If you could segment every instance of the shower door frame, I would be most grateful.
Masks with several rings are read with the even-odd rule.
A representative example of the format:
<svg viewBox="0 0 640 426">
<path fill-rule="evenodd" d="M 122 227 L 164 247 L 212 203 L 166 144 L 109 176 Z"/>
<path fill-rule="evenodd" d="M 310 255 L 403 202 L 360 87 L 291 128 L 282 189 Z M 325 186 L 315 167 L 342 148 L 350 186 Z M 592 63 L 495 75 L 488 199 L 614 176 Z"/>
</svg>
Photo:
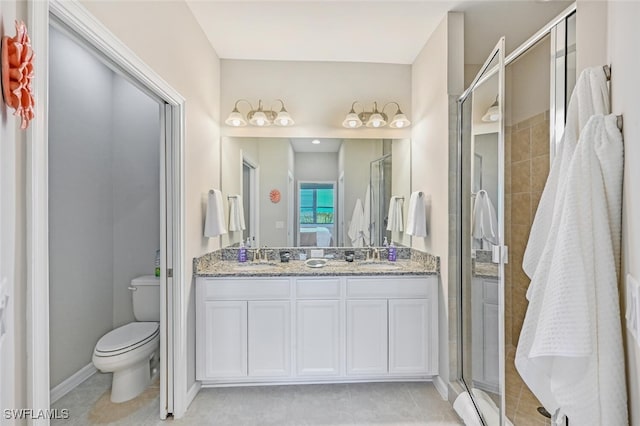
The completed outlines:
<svg viewBox="0 0 640 426">
<path fill-rule="evenodd" d="M 506 56 L 504 63 L 505 68 L 513 62 L 548 35 L 551 35 L 551 42 L 552 50 L 551 54 L 550 109 L 550 158 L 552 159 L 555 152 L 556 143 L 560 140 L 562 132 L 558 130 L 560 122 L 565 115 L 566 95 L 566 76 L 563 82 L 556 80 L 555 70 L 556 65 L 558 40 L 566 35 L 566 31 L 561 29 L 558 32 L 559 26 L 566 25 L 567 20 L 573 15 L 577 13 L 577 4 L 574 2 L 561 13 L 549 22 L 523 43 Z M 456 185 L 458 192 L 456 211 L 458 218 L 456 233 L 456 238 L 458 258 L 454 266 L 459 274 L 456 281 L 457 309 L 461 310 L 462 306 L 460 286 L 462 278 L 461 274 L 462 268 L 461 226 L 462 222 L 461 209 L 462 180 L 458 172 Z M 457 361 L 452 376 L 462 380 L 462 328 L 461 313 L 459 311 L 456 326 Z M 458 143 L 460 144 L 462 126 L 461 119 L 461 100 L 467 97 L 469 88 L 459 97 L 458 106 Z M 506 418 L 506 405 L 504 399 L 504 383 L 501 379 L 502 398 L 500 423 L 504 425 Z M 502 339 L 500 350 L 502 360 L 501 373 L 504 376 L 504 339 Z M 498 70 L 497 66 L 485 74 L 487 79 Z M 461 164 L 461 149 L 458 145 L 458 171 Z M 500 297 L 504 300 L 503 287 L 502 285 Z M 475 81 L 469 86 L 472 87 L 479 82 Z M 504 319 L 504 311 L 499 314 Z M 503 337 L 504 337 L 504 330 L 500 330 Z M 504 310 L 503 303 L 500 308 Z"/>
<path fill-rule="evenodd" d="M 139 87 L 163 103 L 161 120 L 164 142 L 161 147 L 161 245 L 166 246 L 161 259 L 161 282 L 166 284 L 161 290 L 161 333 L 160 352 L 166 354 L 160 368 L 167 373 L 161 379 L 159 418 L 165 419 L 171 413 L 177 418 L 181 417 L 199 389 L 198 381 L 188 389 L 187 376 L 187 287 L 184 283 L 185 252 L 184 183 L 185 99 L 107 29 L 77 1 L 46 0 L 27 0 L 27 6 L 32 45 L 35 52 L 34 66 L 36 73 L 33 83 L 36 117 L 26 134 L 27 150 L 27 269 L 27 389 L 28 406 L 36 411 L 50 409 L 49 356 L 48 177 L 48 95 L 49 29 L 52 21 L 64 25 L 84 43 L 99 53 L 102 58 Z M 32 419 L 32 424 L 49 425 L 49 418 Z"/>
<path fill-rule="evenodd" d="M 458 135 L 457 180 L 457 190 L 458 194 L 456 207 L 458 220 L 456 231 L 458 261 L 456 266 L 458 271 L 457 289 L 459 318 L 458 323 L 458 376 L 468 393 L 481 422 L 485 423 L 471 391 L 471 383 L 467 383 L 463 375 L 463 362 L 465 350 L 463 315 L 464 304 L 462 299 L 465 267 L 464 247 L 469 244 L 462 232 L 465 219 L 462 213 L 463 207 L 464 186 L 462 177 L 463 157 L 463 142 L 462 134 L 464 126 L 462 115 L 464 102 L 471 99 L 474 89 L 478 87 L 498 73 L 498 104 L 500 116 L 498 124 L 498 198 L 497 203 L 498 245 L 494 246 L 494 262 L 498 264 L 498 364 L 499 378 L 498 385 L 500 400 L 500 416 L 502 425 L 505 411 L 505 366 L 504 343 L 505 339 L 504 330 L 504 266 L 507 255 L 507 249 L 505 245 L 504 224 L 504 153 L 505 149 L 504 130 L 505 69 L 506 65 L 505 54 L 505 38 L 501 37 L 472 82 L 459 98 L 457 102 L 457 129 Z M 497 57 L 497 65 L 490 66 Z"/>
</svg>

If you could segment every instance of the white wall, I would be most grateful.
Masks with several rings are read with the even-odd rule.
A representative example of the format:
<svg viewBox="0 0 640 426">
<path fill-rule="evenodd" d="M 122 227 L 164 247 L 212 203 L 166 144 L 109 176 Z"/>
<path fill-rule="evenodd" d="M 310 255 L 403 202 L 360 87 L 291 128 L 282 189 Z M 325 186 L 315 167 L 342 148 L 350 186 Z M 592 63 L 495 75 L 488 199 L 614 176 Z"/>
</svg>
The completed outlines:
<svg viewBox="0 0 640 426">
<path fill-rule="evenodd" d="M 506 72 L 507 86 L 507 96 L 512 93 L 517 94 L 518 99 L 508 99 L 505 105 L 506 111 L 506 126 L 510 126 L 548 110 L 550 93 L 548 89 L 550 85 L 550 36 L 545 39 L 529 50 L 515 62 L 511 63 Z"/>
<path fill-rule="evenodd" d="M 282 99 L 295 122 L 294 126 L 286 128 L 275 126 L 260 128 L 250 126 L 235 128 L 223 125 L 223 134 L 237 136 L 287 137 L 372 138 L 398 138 L 409 137 L 410 129 L 346 129 L 341 126 L 354 101 L 361 101 L 370 111 L 374 100 L 383 103 L 396 100 L 411 121 L 411 73 L 409 65 L 358 63 L 230 60 L 224 59 L 221 66 L 223 83 L 221 100 L 222 122 L 227 118 L 237 99 L 248 99 L 256 108 L 258 99 L 262 99 L 268 108 L 273 101 L 276 110 L 280 105 L 274 99 Z M 248 112 L 248 106 L 244 102 L 238 107 L 242 113 Z M 395 113 L 395 107 L 389 106 L 384 112 Z"/>
<path fill-rule="evenodd" d="M 127 288 L 133 277 L 153 273 L 155 252 L 159 245 L 159 152 L 160 134 L 159 105 L 138 89 L 112 71 L 90 53 L 66 35 L 52 29 L 50 43 L 50 132 L 49 136 L 50 296 L 51 388 L 55 386 L 91 362 L 93 348 L 98 339 L 113 328 L 134 320 L 131 293 Z"/>
<path fill-rule="evenodd" d="M 186 224 L 185 231 L 184 293 L 188 299 L 187 316 L 189 329 L 188 344 L 184 350 L 188 365 L 188 375 L 179 386 L 191 387 L 195 381 L 195 294 L 192 277 L 192 259 L 219 247 L 219 239 L 206 239 L 203 234 L 206 197 L 209 189 L 220 187 L 219 163 L 220 135 L 220 61 L 186 4 L 182 2 L 102 2 L 82 1 L 83 5 L 134 52 L 186 99 L 186 139 L 184 163 L 185 179 L 184 185 L 185 191 L 184 196 Z M 140 30 L 142 24 L 145 31 Z"/>
<path fill-rule="evenodd" d="M 464 79 L 463 16 L 459 13 L 449 13 L 434 32 L 416 59 L 412 67 L 412 99 L 413 121 L 411 138 L 412 142 L 411 154 L 412 158 L 412 191 L 422 191 L 431 201 L 431 209 L 429 221 L 429 235 L 425 238 L 412 237 L 412 247 L 440 257 L 440 270 L 441 285 L 439 293 L 439 348 L 439 374 L 446 384 L 449 379 L 448 326 L 448 297 L 449 281 L 448 277 L 449 243 L 449 152 L 450 136 L 455 134 L 455 113 L 450 115 L 450 101 L 453 102 L 453 95 L 458 95 L 462 92 Z"/>
<path fill-rule="evenodd" d="M 113 185 L 113 328 L 134 321 L 131 291 L 127 288 L 133 278 L 154 273 L 155 251 L 160 248 L 160 105 L 122 77 L 114 76 L 113 83 L 113 125 L 112 151 L 113 155 L 112 175 Z"/>
<path fill-rule="evenodd" d="M 24 131 L 19 130 L 20 119 L 13 116 L 13 110 L 0 101 L 0 288 L 4 282 L 4 295 L 8 297 L 6 310 L 3 316 L 5 327 L 5 334 L 0 336 L 0 406 L 4 408 L 27 407 L 26 382 L 26 324 L 25 319 L 26 287 L 25 214 L 26 208 L 25 191 L 26 187 L 24 166 L 26 149 Z M 5 0 L 0 3 L 0 34 L 13 36 L 15 33 L 14 20 L 27 20 L 26 2 Z"/>
<path fill-rule="evenodd" d="M 623 203 L 623 238 L 622 243 L 623 263 L 621 288 L 624 288 L 626 274 L 631 274 L 636 280 L 640 280 L 640 206 L 640 136 L 640 104 L 637 97 L 640 92 L 640 82 L 637 77 L 640 73 L 640 60 L 637 54 L 638 43 L 640 42 L 640 30 L 638 26 L 638 17 L 640 17 L 640 2 L 621 2 L 608 2 L 608 32 L 608 60 L 612 68 L 611 88 L 612 112 L 616 114 L 623 114 L 624 120 L 623 136 L 625 141 Z M 627 330 L 626 335 L 627 350 L 626 351 L 628 398 L 630 410 L 630 425 L 640 426 L 640 347 L 634 342 L 631 334 Z M 578 43 L 578 54 L 586 48 Z M 578 22 L 582 15 L 578 14 Z"/>
</svg>

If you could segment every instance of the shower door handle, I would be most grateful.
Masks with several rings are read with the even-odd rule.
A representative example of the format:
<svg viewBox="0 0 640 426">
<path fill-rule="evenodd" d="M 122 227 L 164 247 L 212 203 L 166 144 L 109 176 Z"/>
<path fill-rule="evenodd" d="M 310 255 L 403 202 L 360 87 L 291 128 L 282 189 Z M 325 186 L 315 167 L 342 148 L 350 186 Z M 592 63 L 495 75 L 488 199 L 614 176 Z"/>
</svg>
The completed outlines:
<svg viewBox="0 0 640 426">
<path fill-rule="evenodd" d="M 508 247 L 506 246 L 492 246 L 492 262 L 497 264 L 502 262 L 507 263 L 508 263 Z"/>
</svg>

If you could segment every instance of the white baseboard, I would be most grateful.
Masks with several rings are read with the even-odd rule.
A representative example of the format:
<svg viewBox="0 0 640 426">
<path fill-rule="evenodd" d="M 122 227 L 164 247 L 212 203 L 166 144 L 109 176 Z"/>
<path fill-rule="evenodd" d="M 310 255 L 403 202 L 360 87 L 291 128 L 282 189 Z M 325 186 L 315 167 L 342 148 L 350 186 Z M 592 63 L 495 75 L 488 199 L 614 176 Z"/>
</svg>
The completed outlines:
<svg viewBox="0 0 640 426">
<path fill-rule="evenodd" d="M 52 404 L 64 396 L 76 387 L 96 373 L 98 370 L 94 367 L 93 363 L 89 363 L 64 381 L 50 390 L 50 403 Z"/>
<path fill-rule="evenodd" d="M 448 386 L 440 376 L 436 376 L 433 378 L 433 382 L 436 389 L 444 400 L 448 400 Z"/>
<path fill-rule="evenodd" d="M 189 390 L 187 394 L 186 403 L 186 407 L 184 408 L 188 409 L 188 408 L 200 390 L 202 385 L 200 381 L 195 381 L 194 383 Z"/>
</svg>

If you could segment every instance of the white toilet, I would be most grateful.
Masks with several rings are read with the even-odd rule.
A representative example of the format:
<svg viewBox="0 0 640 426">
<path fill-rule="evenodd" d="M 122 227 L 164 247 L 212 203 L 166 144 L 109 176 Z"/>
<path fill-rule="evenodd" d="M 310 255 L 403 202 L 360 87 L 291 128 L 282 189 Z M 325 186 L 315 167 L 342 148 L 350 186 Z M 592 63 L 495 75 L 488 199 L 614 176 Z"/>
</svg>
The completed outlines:
<svg viewBox="0 0 640 426">
<path fill-rule="evenodd" d="M 134 398 L 144 391 L 150 384 L 153 370 L 157 370 L 157 363 L 159 359 L 159 339 L 160 297 L 159 278 L 151 275 L 134 278 L 129 288 L 132 292 L 134 314 L 136 321 L 125 325 L 111 331 L 105 335 L 97 342 L 92 359 L 94 366 L 99 370 L 105 373 L 113 373 L 111 396 L 111 401 L 116 403 L 123 402 Z"/>
</svg>

